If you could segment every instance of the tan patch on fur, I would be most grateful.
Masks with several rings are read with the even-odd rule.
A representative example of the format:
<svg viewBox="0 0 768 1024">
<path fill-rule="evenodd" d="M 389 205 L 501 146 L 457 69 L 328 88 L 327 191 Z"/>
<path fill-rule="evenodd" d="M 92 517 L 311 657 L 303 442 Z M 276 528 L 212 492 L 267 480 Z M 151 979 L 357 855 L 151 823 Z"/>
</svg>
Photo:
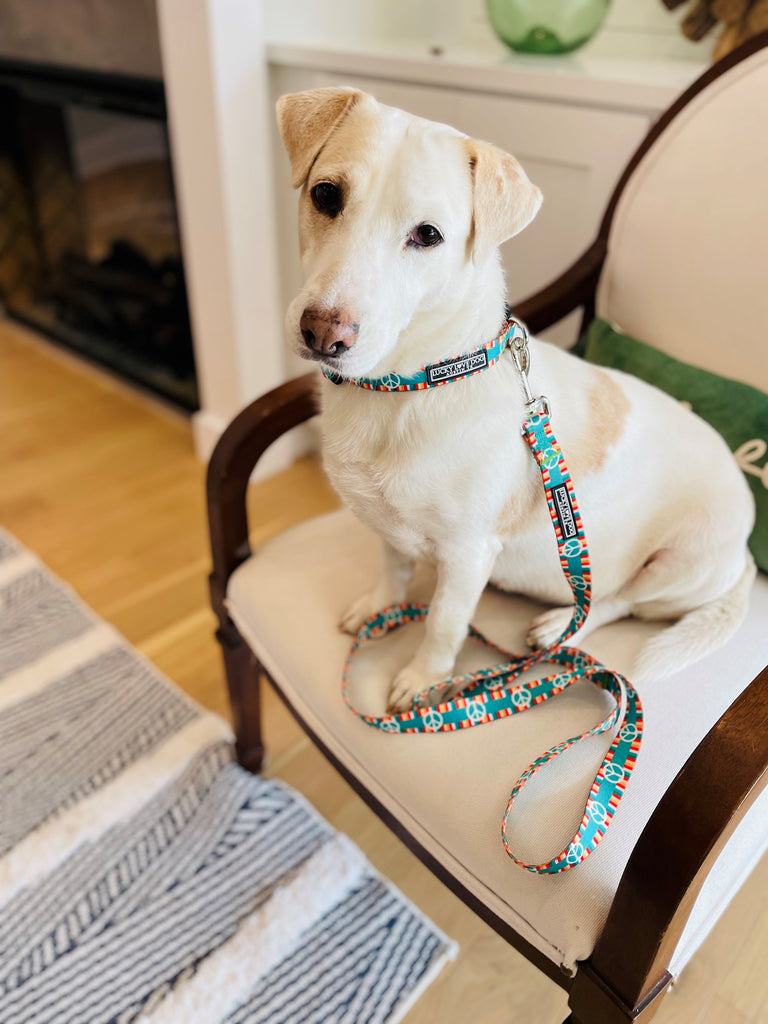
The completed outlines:
<svg viewBox="0 0 768 1024">
<path fill-rule="evenodd" d="M 521 166 L 515 158 L 490 144 L 473 139 L 467 139 L 464 143 L 472 172 L 474 196 L 474 210 L 472 232 L 473 241 L 485 253 L 521 231 L 533 218 L 541 205 L 542 195 L 539 189 L 531 183 Z"/>
<path fill-rule="evenodd" d="M 362 100 L 365 95 L 358 90 L 343 88 L 324 88 L 281 96 L 277 103 L 277 116 L 279 129 L 292 166 L 292 183 L 294 188 L 299 188 L 305 181 L 317 155 L 335 128 L 353 106 Z"/>
<path fill-rule="evenodd" d="M 604 371 L 595 369 L 596 378 L 588 396 L 588 412 L 582 432 L 575 444 L 570 445 L 567 453 L 569 470 L 575 482 L 604 468 L 610 449 L 617 443 L 623 432 L 630 407 L 629 400 L 619 385 Z"/>
<path fill-rule="evenodd" d="M 575 483 L 587 476 L 600 470 L 606 462 L 609 451 L 618 441 L 624 429 L 630 406 L 628 399 L 618 384 L 602 370 L 595 369 L 596 378 L 588 396 L 588 414 L 582 433 L 575 442 L 564 443 L 564 450 L 569 471 Z M 528 481 L 509 498 L 497 520 L 496 529 L 500 537 L 510 536 L 546 525 L 549 521 L 546 505 L 542 498 L 540 477 Z"/>
</svg>

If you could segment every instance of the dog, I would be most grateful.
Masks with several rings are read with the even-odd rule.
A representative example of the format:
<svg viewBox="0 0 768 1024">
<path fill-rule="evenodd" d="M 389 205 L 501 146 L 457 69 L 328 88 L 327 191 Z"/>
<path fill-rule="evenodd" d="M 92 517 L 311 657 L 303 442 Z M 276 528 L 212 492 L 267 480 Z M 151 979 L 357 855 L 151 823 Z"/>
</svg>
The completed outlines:
<svg viewBox="0 0 768 1024">
<path fill-rule="evenodd" d="M 401 375 L 478 348 L 497 335 L 505 316 L 505 287 L 498 247 L 530 224 L 543 199 L 514 156 L 450 128 L 381 104 L 370 95 L 352 88 L 327 88 L 286 95 L 277 102 L 277 117 L 299 198 L 299 239 L 305 285 L 289 305 L 285 324 L 292 349 L 341 377 Z M 382 393 L 324 379 L 321 383 L 321 429 L 324 468 L 343 501 L 383 542 L 383 571 L 377 585 L 346 612 L 340 626 L 353 635 L 369 616 L 404 599 L 416 559 L 435 563 L 437 579 L 421 646 L 392 682 L 389 708 L 407 711 L 416 695 L 450 675 L 479 598 L 487 584 L 532 597 L 551 606 L 532 620 L 527 641 L 536 650 L 554 643 L 570 621 L 573 601 L 558 558 L 539 471 L 519 431 L 526 412 L 519 371 L 509 353 L 490 369 L 448 385 L 416 392 Z M 529 340 L 535 386 L 551 400 L 554 426 L 576 487 L 590 551 L 593 584 L 592 611 L 572 643 L 580 643 L 590 630 L 625 616 L 676 621 L 645 644 L 630 676 L 638 681 L 681 669 L 725 642 L 745 616 L 755 567 L 746 545 L 755 517 L 753 498 L 726 444 L 711 427 L 666 394 L 625 373 L 596 367 L 544 341 Z"/>
</svg>

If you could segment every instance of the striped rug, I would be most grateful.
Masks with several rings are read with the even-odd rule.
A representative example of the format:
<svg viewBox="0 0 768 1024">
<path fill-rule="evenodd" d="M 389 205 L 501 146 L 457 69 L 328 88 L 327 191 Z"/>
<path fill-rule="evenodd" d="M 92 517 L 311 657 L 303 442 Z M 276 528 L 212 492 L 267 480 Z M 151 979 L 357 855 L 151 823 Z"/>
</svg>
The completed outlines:
<svg viewBox="0 0 768 1024">
<path fill-rule="evenodd" d="M 457 948 L 369 864 L 353 842 L 333 830 L 301 796 L 277 780 L 252 776 L 234 763 L 229 726 L 194 703 L 9 535 L 0 531 L 0 1024 L 356 1024 L 399 1021 Z"/>
</svg>

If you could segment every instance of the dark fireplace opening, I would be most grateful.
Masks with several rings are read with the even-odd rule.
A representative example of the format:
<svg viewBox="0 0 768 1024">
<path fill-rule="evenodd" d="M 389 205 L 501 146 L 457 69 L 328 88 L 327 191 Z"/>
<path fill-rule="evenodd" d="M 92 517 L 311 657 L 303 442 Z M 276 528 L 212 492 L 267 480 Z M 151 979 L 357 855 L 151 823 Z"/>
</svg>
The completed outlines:
<svg viewBox="0 0 768 1024">
<path fill-rule="evenodd" d="M 191 411 L 199 408 L 192 341 L 171 169 L 164 92 L 161 81 L 0 60 L 0 299 L 8 314 L 72 349 Z"/>
</svg>

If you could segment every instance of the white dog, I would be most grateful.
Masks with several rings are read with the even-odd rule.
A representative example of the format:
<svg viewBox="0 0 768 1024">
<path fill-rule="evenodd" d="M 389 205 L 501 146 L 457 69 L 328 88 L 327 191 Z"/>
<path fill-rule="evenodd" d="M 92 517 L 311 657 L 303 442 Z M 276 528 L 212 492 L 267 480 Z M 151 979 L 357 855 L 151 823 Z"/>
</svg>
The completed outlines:
<svg viewBox="0 0 768 1024">
<path fill-rule="evenodd" d="M 451 129 L 382 105 L 369 95 L 352 89 L 320 89 L 281 97 L 277 107 L 280 130 L 291 162 L 294 187 L 300 188 L 300 247 L 306 283 L 287 311 L 287 328 L 296 352 L 346 377 L 410 374 L 428 364 L 477 349 L 497 334 L 504 319 L 505 287 L 497 247 L 533 220 L 542 198 L 513 157 Z M 374 591 L 361 597 L 343 618 L 342 627 L 353 634 L 369 615 L 404 598 L 416 558 L 436 564 L 437 580 L 422 645 L 391 685 L 390 705 L 403 711 L 415 695 L 450 674 L 481 593 L 489 581 L 553 606 L 533 620 L 527 640 L 537 648 L 554 642 L 571 619 L 571 594 L 561 570 L 538 467 L 519 431 L 526 414 L 520 375 L 508 353 L 493 368 L 445 386 L 411 393 L 380 393 L 322 380 L 322 428 L 325 467 L 342 500 L 382 538 L 384 571 Z M 745 614 L 755 569 L 745 546 L 755 518 L 752 496 L 724 441 L 708 425 L 666 395 L 628 375 L 595 367 L 545 342 L 531 340 L 534 385 L 551 400 L 554 426 L 577 490 L 591 556 L 594 600 L 587 622 L 577 636 L 622 616 L 681 620 L 650 641 L 640 654 L 632 679 L 663 674 L 698 659 L 731 636 Z"/>
</svg>

